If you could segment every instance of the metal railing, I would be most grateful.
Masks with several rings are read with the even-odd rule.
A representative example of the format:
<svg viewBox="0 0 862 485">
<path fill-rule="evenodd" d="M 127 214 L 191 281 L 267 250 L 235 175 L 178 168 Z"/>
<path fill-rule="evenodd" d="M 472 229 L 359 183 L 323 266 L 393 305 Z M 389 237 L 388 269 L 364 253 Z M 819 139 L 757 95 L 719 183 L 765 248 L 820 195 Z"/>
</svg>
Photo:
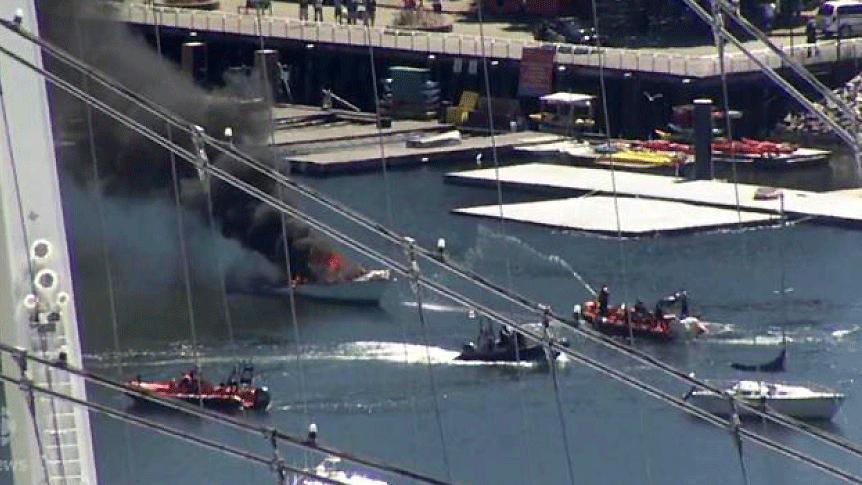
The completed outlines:
<svg viewBox="0 0 862 485">
<path fill-rule="evenodd" d="M 290 39 L 314 43 L 329 43 L 359 46 L 367 46 L 369 42 L 375 47 L 449 56 L 481 57 L 482 51 L 480 36 L 395 29 L 390 27 L 378 27 L 305 21 L 297 19 L 265 15 L 260 17 L 260 32 L 257 15 L 227 12 L 153 6 L 136 3 L 115 3 L 116 15 L 125 22 L 175 28 L 253 36 L 263 35 L 267 37 Z M 486 38 L 484 52 L 491 58 L 520 60 L 524 48 L 550 47 L 556 51 L 555 63 L 577 67 L 597 67 L 603 62 L 605 68 L 626 71 L 644 72 L 692 78 L 712 77 L 720 74 L 718 58 L 715 54 L 685 53 L 684 47 L 671 52 L 648 49 L 602 48 L 501 38 Z M 862 51 L 862 39 L 847 39 L 842 41 L 821 41 L 814 44 L 802 43 L 784 47 L 785 51 L 803 64 L 825 63 L 858 57 Z M 726 53 L 726 72 L 731 73 L 758 72 L 757 64 L 741 52 Z M 779 57 L 767 49 L 754 49 L 753 54 L 772 67 L 781 68 L 781 62 Z"/>
</svg>

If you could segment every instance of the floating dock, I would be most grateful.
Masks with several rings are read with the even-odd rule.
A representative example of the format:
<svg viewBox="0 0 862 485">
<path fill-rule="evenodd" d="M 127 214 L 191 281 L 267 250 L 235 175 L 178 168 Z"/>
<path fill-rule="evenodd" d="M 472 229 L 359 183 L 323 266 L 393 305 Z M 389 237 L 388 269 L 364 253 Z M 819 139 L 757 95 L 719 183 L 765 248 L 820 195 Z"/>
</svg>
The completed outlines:
<svg viewBox="0 0 862 485">
<path fill-rule="evenodd" d="M 497 173 L 502 185 L 535 192 L 540 191 L 569 197 L 584 193 L 610 195 L 615 193 L 620 196 L 672 202 L 759 213 L 776 217 L 783 211 L 787 216 L 795 218 L 810 218 L 816 221 L 841 226 L 862 227 L 862 198 L 848 196 L 837 193 L 818 193 L 805 191 L 782 189 L 783 199 L 776 197 L 764 199 L 764 187 L 713 180 L 690 180 L 673 177 L 618 171 L 537 163 L 503 167 L 498 170 L 486 169 L 447 174 L 446 179 L 450 183 L 495 187 Z M 545 224 L 548 216 L 535 215 L 536 223 Z M 633 206 L 638 217 L 645 217 L 644 208 Z"/>
<path fill-rule="evenodd" d="M 495 146 L 499 157 L 506 157 L 514 154 L 513 146 L 529 143 L 538 136 L 540 140 L 547 141 L 551 138 L 545 134 L 538 135 L 532 132 L 521 132 L 497 134 L 493 139 L 489 136 L 467 136 L 457 144 L 418 148 L 408 147 L 405 138 L 409 134 L 420 130 L 407 130 L 396 131 L 402 135 L 401 139 L 391 137 L 382 144 L 382 151 L 377 132 L 347 138 L 341 138 L 342 146 L 315 153 L 283 156 L 282 160 L 289 164 L 292 172 L 310 175 L 328 175 L 382 170 L 383 159 L 388 168 L 410 167 L 426 164 L 450 164 L 476 160 L 478 155 L 482 154 L 480 162 L 485 165 L 492 164 L 492 152 Z M 381 135 L 392 135 L 397 128 L 393 123 L 393 130 Z"/>
<path fill-rule="evenodd" d="M 632 237 L 659 234 L 678 234 L 732 227 L 762 225 L 777 222 L 776 216 L 748 211 L 739 211 L 675 202 L 623 197 L 616 198 L 620 216 L 618 228 L 614 200 L 610 196 L 587 196 L 583 197 L 502 205 L 503 218 L 509 220 L 558 228 L 587 231 L 600 234 Z M 499 204 L 453 210 L 457 214 L 494 218 L 499 218 L 501 210 Z"/>
<path fill-rule="evenodd" d="M 786 169 L 820 164 L 827 162 L 830 151 L 810 148 L 798 148 L 792 153 L 772 154 L 768 157 L 738 153 L 731 157 L 729 153 L 713 152 L 711 157 L 714 163 L 735 163 L 757 169 Z M 535 155 L 558 156 L 580 164 L 600 166 L 609 166 L 608 153 L 599 153 L 594 150 L 595 143 L 565 140 L 552 142 L 514 147 L 516 152 Z M 617 168 L 666 173 L 673 173 L 673 167 L 667 164 L 630 163 L 615 161 Z M 635 142 L 623 140 L 612 140 L 612 143 L 630 145 Z M 656 150 L 650 152 L 671 156 L 675 153 Z"/>
</svg>

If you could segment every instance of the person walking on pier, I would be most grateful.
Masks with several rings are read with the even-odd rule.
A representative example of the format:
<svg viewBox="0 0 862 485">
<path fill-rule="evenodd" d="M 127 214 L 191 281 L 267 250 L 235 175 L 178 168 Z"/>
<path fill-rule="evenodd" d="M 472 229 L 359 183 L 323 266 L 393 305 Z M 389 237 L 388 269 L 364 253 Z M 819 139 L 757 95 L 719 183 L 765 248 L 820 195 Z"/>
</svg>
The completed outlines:
<svg viewBox="0 0 862 485">
<path fill-rule="evenodd" d="M 342 0 L 334 0 L 334 19 L 337 24 L 341 24 L 343 19 L 343 9 Z"/>
<path fill-rule="evenodd" d="M 365 4 L 364 3 L 365 9 L 365 15 L 364 17 L 365 21 L 365 25 L 369 25 L 373 26 L 375 22 L 376 0 L 364 0 Z"/>
<path fill-rule="evenodd" d="M 314 22 L 323 22 L 323 7 L 322 0 L 314 0 Z"/>
<path fill-rule="evenodd" d="M 302 21 L 308 21 L 308 4 L 309 0 L 299 0 L 299 19 Z"/>
<path fill-rule="evenodd" d="M 343 0 L 346 2 L 347 18 L 347 23 L 348 25 L 357 23 L 356 22 L 357 6 L 356 2 L 359 0 Z"/>
</svg>

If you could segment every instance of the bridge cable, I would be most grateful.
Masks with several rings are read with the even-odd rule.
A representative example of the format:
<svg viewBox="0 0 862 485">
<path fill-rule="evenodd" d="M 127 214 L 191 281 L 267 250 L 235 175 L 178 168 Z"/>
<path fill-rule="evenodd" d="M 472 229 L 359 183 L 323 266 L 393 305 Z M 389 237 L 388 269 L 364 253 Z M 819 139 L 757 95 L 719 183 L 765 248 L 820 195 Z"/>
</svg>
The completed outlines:
<svg viewBox="0 0 862 485">
<path fill-rule="evenodd" d="M 92 108 L 87 102 L 82 102 L 85 108 L 85 114 L 87 125 L 89 155 L 92 161 L 93 188 L 95 193 L 96 208 L 99 217 L 102 257 L 104 262 L 109 308 L 109 316 L 112 326 L 112 341 L 114 348 L 114 361 L 118 378 L 122 379 L 124 372 L 123 358 L 120 347 L 118 317 L 114 279 L 107 235 L 106 210 L 95 140 Z M 132 457 L 134 456 L 130 432 L 128 424 L 124 424 L 124 443 L 128 453 L 126 453 L 127 483 L 136 475 Z M 78 41 L 79 55 L 83 59 L 85 54 L 84 38 L 82 34 L 81 20 L 76 20 L 75 25 L 75 36 Z M 82 72 L 82 83 L 84 92 L 89 92 L 89 77 Z"/>
<path fill-rule="evenodd" d="M 256 198 L 314 227 L 334 239 L 406 276 L 410 274 L 409 269 L 401 263 L 378 253 L 358 242 L 352 240 L 337 230 L 308 216 L 294 207 L 279 200 L 217 167 L 209 167 L 208 171 L 213 175 Z M 147 127 L 85 93 L 53 74 L 31 63 L 0 45 L 1 52 L 40 74 L 53 84 L 75 96 L 86 100 L 101 111 L 164 147 L 176 151 L 184 160 L 193 163 L 194 156 L 184 149 L 164 139 Z M 722 393 L 723 391 L 705 382 L 699 380 L 648 354 L 620 343 L 608 337 L 580 329 L 565 318 L 552 314 L 554 318 L 573 327 L 573 331 L 589 340 L 624 354 L 637 361 L 652 366 L 680 380 L 715 393 Z M 791 428 L 857 455 L 862 455 L 862 447 L 847 440 L 775 412 L 758 410 L 740 401 L 739 405 L 752 413 Z M 536 339 L 540 338 L 531 330 L 488 307 L 466 297 L 437 282 L 420 275 L 419 281 L 436 292 L 466 307 L 473 307 L 479 312 L 503 324 L 509 325 L 524 335 Z M 444 265 L 431 256 L 429 251 L 416 247 L 416 254 L 471 279 L 481 287 L 522 306 L 531 311 L 539 305 L 503 289 L 479 275 L 469 273 L 458 267 L 448 263 Z M 578 357 L 571 349 L 560 347 L 556 349 L 570 356 Z M 390 234 L 385 229 L 381 228 L 381 234 Z M 242 154 L 234 153 L 240 160 Z M 0 24 L 6 22 L 0 18 Z"/>
<path fill-rule="evenodd" d="M 625 251 L 619 204 L 619 195 L 617 191 L 616 170 L 613 154 L 611 153 L 608 157 L 610 164 L 610 171 L 612 186 L 613 202 L 619 258 L 620 277 L 623 288 L 623 303 L 630 301 L 629 296 L 630 287 L 627 271 L 627 257 Z M 604 63 L 604 54 L 600 33 L 597 0 L 591 0 L 593 19 L 595 44 L 599 58 L 599 79 L 602 102 L 602 109 L 604 117 L 606 142 L 608 151 L 612 152 L 611 142 L 610 126 Z M 631 311 L 624 311 L 628 333 L 628 346 L 635 349 L 634 331 Z M 643 441 L 645 435 L 645 411 L 641 406 L 639 412 L 640 435 Z M 647 478 L 651 479 L 649 458 L 644 462 L 647 470 Z M 574 318 L 580 318 L 577 314 Z"/>
<path fill-rule="evenodd" d="M 391 193 L 391 183 L 383 139 L 382 114 L 374 49 L 369 22 L 366 21 L 365 30 L 368 44 L 370 71 L 375 110 L 375 118 L 380 159 L 380 163 L 385 187 L 384 198 L 389 227 L 396 228 Z M 405 398 L 408 402 L 411 413 L 411 430 L 413 434 L 411 444 L 414 459 L 419 460 L 418 451 L 419 432 L 418 425 L 418 413 L 416 407 L 416 398 L 415 393 L 411 392 L 411 387 L 415 384 L 406 371 L 403 376 L 406 382 L 405 388 Z M 409 345 L 407 327 L 404 319 L 398 319 L 403 341 L 404 361 L 403 365 L 405 370 L 409 365 L 408 346 Z M 398 286 L 399 294 L 402 290 L 402 286 Z M 368 12 L 366 10 L 365 14 L 367 19 Z"/>
<path fill-rule="evenodd" d="M 70 365 L 23 353 L 11 346 L 0 342 L 0 351 L 19 356 L 24 361 L 34 362 L 80 376 L 92 383 L 111 389 L 120 391 L 134 398 L 143 399 L 247 432 L 270 433 L 289 444 L 326 453 L 355 463 L 435 485 L 453 485 L 451 481 L 444 481 L 395 466 L 360 457 L 316 443 L 312 444 L 305 440 L 285 434 L 275 429 L 260 427 L 239 419 L 189 404 L 157 396 Z M 686 412 L 720 428 L 728 429 L 729 421 L 692 405 L 683 399 L 660 390 L 609 365 L 573 351 L 574 358 L 587 366 L 634 388 L 658 398 L 671 406 Z M 748 429 L 739 427 L 739 435 L 766 448 L 771 449 L 849 483 L 862 484 L 862 479 L 844 470 Z M 99 409 L 100 405 L 82 400 L 39 386 L 33 386 L 33 390 L 93 409 Z M 0 379 L 17 384 L 27 383 L 25 379 L 15 379 L 2 374 Z M 568 348 L 549 340 L 548 347 L 559 351 Z M 143 418 L 133 417 L 140 422 L 147 422 Z M 149 423 L 156 427 L 163 426 L 158 423 Z"/>
<path fill-rule="evenodd" d="M 428 331 L 422 301 L 422 288 L 419 283 L 420 269 L 415 257 L 415 241 L 410 238 L 405 238 L 405 249 L 411 274 L 410 275 L 410 285 L 414 293 L 417 304 L 418 316 L 425 349 L 430 388 L 432 395 L 436 422 L 441 443 L 442 457 L 447 480 L 451 482 L 451 468 L 439 406 L 438 392 L 433 371 L 433 366 L 430 354 L 430 343 L 428 337 Z"/>
<path fill-rule="evenodd" d="M 297 380 L 299 385 L 302 404 L 303 414 L 308 425 L 312 424 L 309 416 L 308 401 L 304 369 L 302 361 L 302 342 L 296 308 L 296 300 L 293 269 L 290 254 L 290 242 L 288 238 L 286 213 L 279 211 L 279 217 L 281 228 L 282 245 L 285 261 L 285 269 L 288 281 L 288 292 L 297 368 Z M 257 15 L 258 37 L 260 48 L 260 65 L 264 91 L 263 95 L 268 115 L 268 129 L 272 154 L 272 170 L 278 170 L 274 118 L 275 98 L 274 84 L 270 78 L 269 64 L 265 54 L 265 40 L 263 35 L 262 16 L 262 8 L 256 8 Z M 284 200 L 283 187 L 279 183 L 276 194 L 280 200 Z M 310 466 L 308 453 L 303 454 L 306 469 Z M 273 470 L 277 477 L 281 478 L 280 470 Z"/>
<path fill-rule="evenodd" d="M 483 4 L 485 0 L 476 1 L 479 29 L 480 51 L 483 67 L 483 79 L 486 98 L 489 136 L 491 141 L 492 161 L 494 166 L 495 186 L 498 209 L 499 230 L 504 242 L 507 236 L 503 202 L 503 189 L 500 174 L 500 167 L 494 120 L 489 68 L 484 31 L 484 11 Z M 526 440 L 529 435 L 529 425 L 527 417 L 525 397 L 526 391 L 526 385 L 524 381 L 524 370 L 521 364 L 521 349 L 514 338 L 516 373 L 518 377 L 518 390 L 521 418 L 521 441 L 528 463 L 533 463 L 531 448 Z M 511 265 L 511 249 L 508 245 L 504 245 L 504 254 L 506 282 L 509 291 L 514 291 L 513 279 Z M 524 475 L 535 485 L 536 474 L 524 469 Z M 567 462 L 569 466 L 569 475 L 574 485 L 574 473 L 570 458 L 567 454 Z M 567 434 L 563 432 L 564 448 L 568 454 Z M 477 162 L 481 161 L 481 150 L 477 156 Z M 555 365 L 552 360 L 551 365 Z"/>
</svg>

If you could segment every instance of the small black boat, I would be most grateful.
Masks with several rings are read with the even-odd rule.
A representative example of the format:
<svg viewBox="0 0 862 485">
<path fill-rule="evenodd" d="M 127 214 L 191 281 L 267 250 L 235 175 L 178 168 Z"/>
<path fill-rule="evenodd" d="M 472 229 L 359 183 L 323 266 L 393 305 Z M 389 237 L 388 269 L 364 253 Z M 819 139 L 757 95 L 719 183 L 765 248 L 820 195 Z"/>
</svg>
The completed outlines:
<svg viewBox="0 0 862 485">
<path fill-rule="evenodd" d="M 546 350 L 544 346 L 536 343 L 528 343 L 524 336 L 504 327 L 499 331 L 499 335 L 495 337 L 490 321 L 483 323 L 480 319 L 478 343 L 468 342 L 462 347 L 462 351 L 455 360 L 472 361 L 499 362 L 547 362 L 549 357 L 548 352 L 554 360 L 560 353 L 556 351 Z M 565 345 L 565 341 L 559 340 L 561 344 Z M 471 311 L 470 318 L 475 318 Z"/>
<path fill-rule="evenodd" d="M 540 362 L 548 359 L 544 346 L 536 345 L 517 347 L 513 345 L 497 346 L 490 348 L 477 349 L 472 342 L 464 345 L 461 354 L 455 358 L 458 360 L 473 361 L 504 362 Z M 553 352 L 555 358 L 559 352 Z"/>
</svg>

